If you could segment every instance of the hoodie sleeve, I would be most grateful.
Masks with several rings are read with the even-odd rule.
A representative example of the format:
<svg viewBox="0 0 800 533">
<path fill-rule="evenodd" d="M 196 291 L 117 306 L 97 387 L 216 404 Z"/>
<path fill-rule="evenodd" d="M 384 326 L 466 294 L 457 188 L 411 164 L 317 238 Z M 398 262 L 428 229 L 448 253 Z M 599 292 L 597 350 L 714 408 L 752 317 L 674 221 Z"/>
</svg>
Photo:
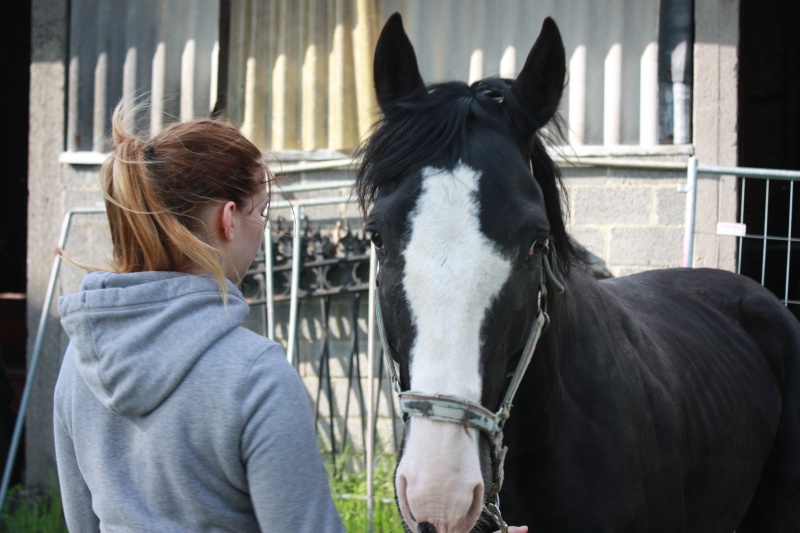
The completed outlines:
<svg viewBox="0 0 800 533">
<path fill-rule="evenodd" d="M 67 359 L 62 367 L 56 386 L 54 412 L 54 431 L 57 468 L 64 514 L 69 531 L 82 532 L 100 532 L 99 520 L 93 511 L 91 494 L 78 465 L 72 437 L 65 424 L 68 419 L 64 412 L 69 401 L 69 392 L 71 388 L 68 381 L 77 377 L 69 370 L 74 370 Z M 72 352 L 68 350 L 65 358 L 72 357 Z"/>
<path fill-rule="evenodd" d="M 263 531 L 302 531 L 343 532 L 344 528 L 333 502 L 316 437 L 305 387 L 294 369 L 286 360 L 280 347 L 276 345 L 255 360 L 244 389 L 242 455 L 246 470 L 250 492 L 259 525 Z"/>
</svg>

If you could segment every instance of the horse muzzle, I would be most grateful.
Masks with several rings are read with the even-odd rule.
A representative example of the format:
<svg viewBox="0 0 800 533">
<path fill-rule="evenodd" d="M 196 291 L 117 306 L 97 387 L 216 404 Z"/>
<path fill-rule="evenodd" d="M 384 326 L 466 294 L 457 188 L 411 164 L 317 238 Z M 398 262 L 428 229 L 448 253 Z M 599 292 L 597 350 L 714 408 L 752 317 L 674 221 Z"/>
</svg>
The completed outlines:
<svg viewBox="0 0 800 533">
<path fill-rule="evenodd" d="M 413 530 L 434 530 L 438 533 L 468 533 L 479 518 L 484 506 L 484 479 L 481 471 L 478 449 L 479 434 L 477 430 L 454 424 L 445 424 L 422 418 L 414 418 L 408 425 L 404 453 L 396 473 L 396 492 L 401 513 L 406 522 Z"/>
</svg>

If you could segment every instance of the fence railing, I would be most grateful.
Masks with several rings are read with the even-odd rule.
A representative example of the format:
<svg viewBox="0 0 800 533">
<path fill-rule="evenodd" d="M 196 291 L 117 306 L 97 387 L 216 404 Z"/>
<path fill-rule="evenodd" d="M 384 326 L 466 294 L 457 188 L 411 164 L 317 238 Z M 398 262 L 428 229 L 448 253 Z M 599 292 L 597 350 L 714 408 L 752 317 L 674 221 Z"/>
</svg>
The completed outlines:
<svg viewBox="0 0 800 533">
<path fill-rule="evenodd" d="M 755 279 L 768 288 L 788 307 L 800 306 L 800 225 L 794 215 L 795 196 L 800 197 L 800 171 L 745 167 L 728 167 L 701 165 L 696 158 L 690 158 L 687 167 L 685 236 L 682 266 L 691 268 L 693 259 L 697 202 L 697 184 L 699 175 L 734 176 L 738 178 L 739 203 L 736 221 L 717 220 L 717 234 L 731 236 L 737 239 L 736 272 Z M 793 254 L 795 267 L 792 270 Z M 778 201 L 783 206 L 775 206 Z"/>
</svg>

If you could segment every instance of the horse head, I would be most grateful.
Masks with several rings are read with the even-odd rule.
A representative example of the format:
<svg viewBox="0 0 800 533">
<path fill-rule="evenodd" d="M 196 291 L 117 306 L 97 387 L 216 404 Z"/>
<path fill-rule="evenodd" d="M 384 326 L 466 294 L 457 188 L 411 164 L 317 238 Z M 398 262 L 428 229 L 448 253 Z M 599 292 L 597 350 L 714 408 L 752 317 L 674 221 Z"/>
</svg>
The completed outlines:
<svg viewBox="0 0 800 533">
<path fill-rule="evenodd" d="M 471 530 L 481 516 L 486 500 L 495 496 L 502 478 L 492 472 L 502 468 L 502 426 L 508 413 L 501 413 L 510 381 L 540 320 L 545 277 L 552 276 L 550 261 L 566 273 L 571 250 L 564 226 L 559 195 L 560 177 L 538 134 L 555 115 L 565 83 L 565 51 L 557 25 L 548 17 L 516 81 L 490 77 L 470 85 L 457 82 L 424 85 L 413 47 L 404 31 L 399 14 L 390 18 L 379 37 L 374 60 L 374 81 L 382 116 L 372 135 L 358 150 L 362 161 L 355 187 L 379 261 L 378 293 L 385 347 L 398 366 L 398 386 L 407 419 L 402 456 L 396 472 L 395 486 L 402 517 L 412 529 L 458 532 Z"/>
</svg>

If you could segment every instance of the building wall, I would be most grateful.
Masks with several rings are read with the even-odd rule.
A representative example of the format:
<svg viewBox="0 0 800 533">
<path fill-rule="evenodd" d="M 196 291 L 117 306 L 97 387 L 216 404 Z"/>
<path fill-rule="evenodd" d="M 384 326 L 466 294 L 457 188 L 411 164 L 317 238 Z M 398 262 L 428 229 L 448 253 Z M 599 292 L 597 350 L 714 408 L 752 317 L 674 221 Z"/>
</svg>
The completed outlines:
<svg viewBox="0 0 800 533">
<path fill-rule="evenodd" d="M 142 126 L 158 131 L 168 122 L 208 115 L 217 98 L 216 74 L 217 69 L 219 0 L 171 0 L 167 2 L 156 0 L 74 0 L 69 5 L 71 22 L 68 66 L 66 150 L 71 151 L 104 152 L 110 127 L 111 111 L 122 98 L 128 103 L 145 102 L 149 104 Z"/>
<path fill-rule="evenodd" d="M 59 155 L 66 147 L 66 103 L 68 2 L 64 0 L 33 0 L 29 172 L 28 294 L 29 354 L 33 346 L 53 261 L 53 252 L 64 212 L 70 208 L 95 205 L 101 201 L 95 166 L 59 163 Z M 622 275 L 653 268 L 680 265 L 683 208 L 686 196 L 677 189 L 685 180 L 682 171 L 625 170 L 600 166 L 577 168 L 564 166 L 571 216 L 569 227 L 576 238 L 605 261 L 614 275 Z M 696 3 L 694 150 L 703 164 L 736 164 L 736 52 L 738 16 L 738 0 L 714 0 Z M 58 325 L 56 313 L 52 309 L 27 417 L 26 483 L 41 486 L 54 481 L 55 467 L 52 439 L 52 392 L 66 341 Z M 695 266 L 733 267 L 733 240 L 715 236 L 715 217 L 735 214 L 736 183 L 732 180 L 704 180 L 700 184 L 698 202 L 698 238 L 695 248 Z M 108 243 L 103 216 L 89 216 L 78 221 L 67 250 L 79 260 L 101 262 Z M 304 306 L 301 325 L 307 359 L 299 364 L 312 398 L 316 395 L 316 357 L 321 329 L 314 306 Z M 331 367 L 340 406 L 344 404 L 347 361 L 341 354 L 350 348 L 346 334 L 356 326 L 366 341 L 365 323 L 351 324 L 338 316 L 335 329 L 345 334 L 336 340 L 336 363 Z M 686 162 L 687 149 L 668 152 L 626 151 L 628 158 Z M 77 267 L 65 264 L 61 283 L 56 288 L 56 296 L 77 290 L 82 273 Z M 355 410 L 348 424 L 353 435 L 360 423 Z M 382 411 L 384 435 L 390 434 L 392 422 Z M 349 301 L 334 302 L 346 317 Z M 601 155 L 619 155 L 612 149 L 606 149 Z M 366 362 L 362 355 L 362 374 L 366 374 Z"/>
<path fill-rule="evenodd" d="M 709 0 L 695 3 L 694 90 L 693 143 L 696 157 L 702 165 L 735 166 L 737 162 L 737 79 L 738 60 L 737 55 L 739 19 L 739 0 Z M 737 185 L 735 176 L 722 177 L 700 177 L 697 190 L 697 222 L 695 234 L 694 266 L 714 267 L 735 270 L 736 241 L 734 237 L 716 236 L 716 223 L 735 221 L 737 212 Z"/>
<path fill-rule="evenodd" d="M 605 261 L 606 266 L 615 277 L 658 268 L 681 267 L 686 196 L 678 187 L 685 183 L 685 172 L 678 170 L 629 169 L 598 166 L 564 170 L 570 216 L 568 229 L 573 237 L 591 252 Z"/>
<path fill-rule="evenodd" d="M 65 127 L 65 89 L 66 71 L 64 61 L 67 43 L 67 0 L 32 0 L 31 70 L 28 199 L 28 270 L 27 293 L 29 338 L 28 343 L 29 355 L 33 345 L 44 301 L 65 205 L 64 184 L 57 155 L 64 149 Z M 52 392 L 60 362 L 60 337 L 52 327 L 44 338 L 43 356 L 36 374 L 27 415 L 25 479 L 27 483 L 42 486 L 55 480 L 52 420 Z M 51 309 L 49 317 L 54 318 L 55 314 Z"/>
<path fill-rule="evenodd" d="M 658 93 L 658 0 L 573 0 L 569 1 L 489 0 L 440 1 L 427 3 L 410 0 L 382 0 L 382 21 L 397 10 L 403 17 L 404 25 L 417 54 L 421 74 L 426 82 L 461 80 L 472 82 L 488 76 L 514 78 L 521 68 L 538 34 L 545 17 L 552 17 L 559 27 L 564 43 L 570 79 L 561 104 L 570 145 L 655 145 L 659 143 Z"/>
</svg>

